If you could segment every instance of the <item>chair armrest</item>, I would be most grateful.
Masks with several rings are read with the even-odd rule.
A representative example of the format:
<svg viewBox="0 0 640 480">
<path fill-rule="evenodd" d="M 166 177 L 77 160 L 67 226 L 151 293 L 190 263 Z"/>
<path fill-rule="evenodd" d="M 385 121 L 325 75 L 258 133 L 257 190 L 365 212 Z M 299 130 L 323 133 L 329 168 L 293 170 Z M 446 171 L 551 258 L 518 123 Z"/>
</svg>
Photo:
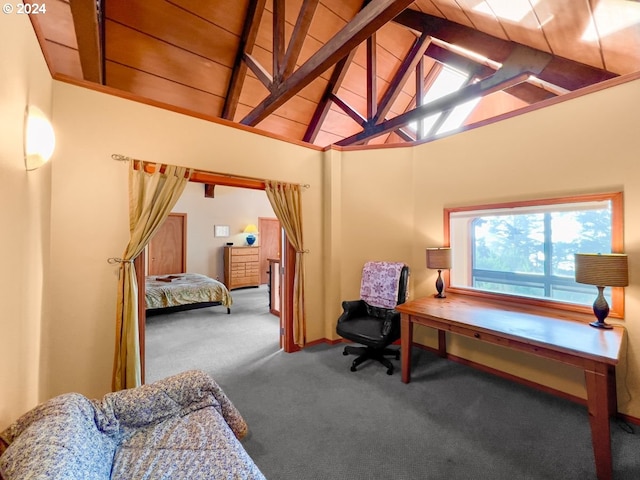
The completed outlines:
<svg viewBox="0 0 640 480">
<path fill-rule="evenodd" d="M 343 301 L 342 304 L 343 312 L 339 318 L 338 323 L 349 320 L 349 318 L 356 316 L 361 315 L 366 313 L 366 303 L 362 300 L 355 300 L 353 301 Z"/>
<path fill-rule="evenodd" d="M 343 301 L 342 304 L 343 312 L 346 313 L 352 314 L 365 307 L 365 304 L 363 300 L 355 300 L 353 301 Z"/>
<path fill-rule="evenodd" d="M 389 310 L 386 315 L 382 328 L 381 332 L 383 336 L 388 336 L 392 331 L 399 330 L 400 326 L 400 317 L 401 319 L 400 313 L 394 310 Z"/>
</svg>

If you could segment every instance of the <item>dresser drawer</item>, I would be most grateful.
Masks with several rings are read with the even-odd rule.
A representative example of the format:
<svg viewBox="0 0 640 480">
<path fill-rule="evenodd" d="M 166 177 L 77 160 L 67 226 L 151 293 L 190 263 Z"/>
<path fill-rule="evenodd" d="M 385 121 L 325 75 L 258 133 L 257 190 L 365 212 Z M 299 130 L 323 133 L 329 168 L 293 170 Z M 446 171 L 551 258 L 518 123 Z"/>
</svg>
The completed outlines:
<svg viewBox="0 0 640 480">
<path fill-rule="evenodd" d="M 258 254 L 256 249 L 259 247 L 239 247 L 237 248 L 232 248 L 231 253 L 232 256 L 235 257 L 256 256 L 256 258 Z"/>
<path fill-rule="evenodd" d="M 259 247 L 225 247 L 224 252 L 224 269 L 225 284 L 228 289 L 253 286 L 259 286 L 260 282 L 259 253 Z"/>
</svg>

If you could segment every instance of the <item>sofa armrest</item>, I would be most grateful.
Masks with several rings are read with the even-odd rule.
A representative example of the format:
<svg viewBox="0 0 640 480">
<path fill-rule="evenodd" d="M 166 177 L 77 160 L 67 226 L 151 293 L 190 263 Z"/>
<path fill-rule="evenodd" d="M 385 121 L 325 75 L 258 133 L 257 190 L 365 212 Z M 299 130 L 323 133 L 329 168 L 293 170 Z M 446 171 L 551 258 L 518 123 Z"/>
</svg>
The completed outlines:
<svg viewBox="0 0 640 480">
<path fill-rule="evenodd" d="M 149 425 L 155 424 L 172 417 L 186 415 L 191 412 L 213 406 L 224 419 L 239 440 L 246 435 L 248 428 L 246 422 L 218 384 L 205 372 L 192 370 L 140 387 L 106 394 L 101 401 L 94 401 L 96 412 L 96 422 L 105 432 L 124 433 Z"/>
<path fill-rule="evenodd" d="M 68 393 L 53 398 L 35 407 L 17 420 L 0 435 L 8 447 L 0 459 L 0 471 L 6 480 L 19 480 L 28 478 L 78 480 L 109 480 L 117 441 L 109 436 L 101 433 L 95 423 L 94 409 L 89 399 L 77 393 Z"/>
</svg>

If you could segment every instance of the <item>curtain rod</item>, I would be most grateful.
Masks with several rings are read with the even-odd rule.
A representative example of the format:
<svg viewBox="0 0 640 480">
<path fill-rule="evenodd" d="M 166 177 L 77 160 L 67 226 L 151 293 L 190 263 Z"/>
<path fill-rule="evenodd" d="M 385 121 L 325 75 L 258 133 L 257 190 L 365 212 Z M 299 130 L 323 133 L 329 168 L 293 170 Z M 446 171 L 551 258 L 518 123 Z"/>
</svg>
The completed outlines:
<svg viewBox="0 0 640 480">
<path fill-rule="evenodd" d="M 266 188 L 265 180 L 252 177 L 239 176 L 235 175 L 222 174 L 196 169 L 191 169 L 192 173 L 188 180 L 198 183 L 211 184 L 263 190 Z M 132 161 L 139 162 L 148 173 L 152 173 L 155 169 L 155 163 L 136 159 L 120 154 L 111 154 L 113 160 L 124 162 Z M 306 189 L 310 188 L 310 184 L 297 184 Z"/>
</svg>

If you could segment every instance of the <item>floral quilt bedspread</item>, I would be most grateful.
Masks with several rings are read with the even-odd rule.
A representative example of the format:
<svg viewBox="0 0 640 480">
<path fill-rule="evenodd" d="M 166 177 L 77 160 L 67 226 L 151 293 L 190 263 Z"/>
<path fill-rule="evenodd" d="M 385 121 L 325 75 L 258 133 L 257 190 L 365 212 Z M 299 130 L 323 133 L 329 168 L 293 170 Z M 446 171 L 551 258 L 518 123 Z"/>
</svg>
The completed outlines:
<svg viewBox="0 0 640 480">
<path fill-rule="evenodd" d="M 228 309 L 232 304 L 232 296 L 224 284 L 216 280 L 201 274 L 193 273 L 181 273 L 172 275 L 146 276 L 146 289 L 145 296 L 147 309 L 164 308 L 206 302 L 219 302 Z"/>
</svg>

